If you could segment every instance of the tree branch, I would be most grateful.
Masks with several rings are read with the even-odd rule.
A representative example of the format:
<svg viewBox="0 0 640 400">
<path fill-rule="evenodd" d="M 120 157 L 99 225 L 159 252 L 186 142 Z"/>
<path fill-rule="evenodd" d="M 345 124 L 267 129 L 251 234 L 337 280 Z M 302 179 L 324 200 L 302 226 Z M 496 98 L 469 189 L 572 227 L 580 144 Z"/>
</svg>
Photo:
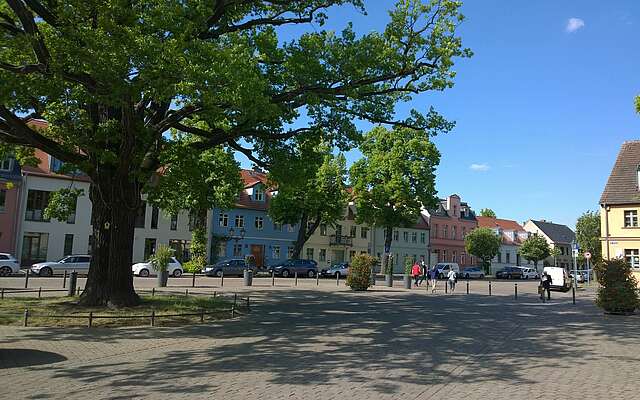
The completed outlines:
<svg viewBox="0 0 640 400">
<path fill-rule="evenodd" d="M 231 148 L 241 153 L 246 156 L 249 160 L 253 162 L 258 166 L 265 169 L 270 169 L 270 164 L 256 158 L 253 154 L 253 149 L 248 149 L 241 146 L 236 142 L 230 138 L 227 143 Z"/>
<path fill-rule="evenodd" d="M 24 0 L 28 7 L 32 10 L 46 22 L 53 27 L 57 26 L 57 17 L 49 10 L 38 0 Z"/>
</svg>

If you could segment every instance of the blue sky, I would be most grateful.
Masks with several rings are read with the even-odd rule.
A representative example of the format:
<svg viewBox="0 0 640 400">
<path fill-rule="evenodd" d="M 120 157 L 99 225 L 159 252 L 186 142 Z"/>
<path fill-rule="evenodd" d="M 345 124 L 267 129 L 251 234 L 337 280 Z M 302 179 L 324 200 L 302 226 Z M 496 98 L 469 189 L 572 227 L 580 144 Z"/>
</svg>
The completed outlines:
<svg viewBox="0 0 640 400">
<path fill-rule="evenodd" d="M 633 99 L 640 91 L 640 1 L 563 0 L 512 1 L 502 0 L 467 0 L 462 9 L 467 18 L 459 30 L 465 46 L 473 50 L 474 58 L 460 60 L 454 68 L 458 73 L 455 87 L 443 93 L 419 95 L 410 104 L 398 106 L 399 115 L 411 108 L 426 109 L 431 105 L 458 125 L 452 132 L 434 139 L 443 156 L 437 174 L 437 188 L 441 196 L 456 192 L 475 209 L 492 208 L 498 216 L 522 222 L 530 218 L 545 219 L 574 226 L 576 218 L 586 210 L 598 208 L 598 200 L 621 144 L 625 140 L 640 138 L 640 115 L 634 114 Z M 391 0 L 366 0 L 368 15 L 364 16 L 348 7 L 333 8 L 325 29 L 340 29 L 351 20 L 357 31 L 383 30 L 388 18 L 387 10 L 395 3 Z M 349 157 L 352 162 L 358 153 L 351 153 Z"/>
</svg>

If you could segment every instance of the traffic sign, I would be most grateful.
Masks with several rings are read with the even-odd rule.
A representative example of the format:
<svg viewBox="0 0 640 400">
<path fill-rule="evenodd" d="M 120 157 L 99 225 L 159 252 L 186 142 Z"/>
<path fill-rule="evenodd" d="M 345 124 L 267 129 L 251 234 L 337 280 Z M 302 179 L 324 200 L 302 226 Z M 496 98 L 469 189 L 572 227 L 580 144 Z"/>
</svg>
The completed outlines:
<svg viewBox="0 0 640 400">
<path fill-rule="evenodd" d="M 584 256 L 586 259 L 590 259 L 592 255 L 591 254 L 590 252 L 586 252 L 585 251 Z"/>
</svg>

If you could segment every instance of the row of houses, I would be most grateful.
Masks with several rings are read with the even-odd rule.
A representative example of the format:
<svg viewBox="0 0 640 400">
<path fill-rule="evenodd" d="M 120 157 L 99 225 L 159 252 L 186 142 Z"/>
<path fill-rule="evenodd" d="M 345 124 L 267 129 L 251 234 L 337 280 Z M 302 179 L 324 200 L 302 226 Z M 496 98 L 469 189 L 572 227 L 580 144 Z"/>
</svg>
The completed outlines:
<svg viewBox="0 0 640 400">
<path fill-rule="evenodd" d="M 39 150 L 35 154 L 41 163 L 36 167 L 21 166 L 13 159 L 2 160 L 0 167 L 0 252 L 11 252 L 25 265 L 41 261 L 58 259 L 70 254 L 89 254 L 91 239 L 91 205 L 88 197 L 89 181 L 86 176 L 59 173 L 62 162 Z M 570 266 L 570 243 L 576 237 L 568 227 L 544 221 L 528 221 L 523 225 L 511 220 L 476 216 L 470 206 L 454 193 L 441 200 L 435 210 L 423 210 L 413 226 L 394 228 L 391 247 L 392 263 L 396 272 L 402 271 L 405 259 L 422 260 L 431 265 L 441 262 L 456 262 L 463 268 L 477 264 L 477 259 L 465 251 L 464 241 L 467 234 L 477 227 L 488 227 L 502 237 L 502 246 L 493 263 L 494 270 L 510 265 L 528 265 L 532 263 L 519 257 L 518 248 L 528 236 L 535 233 L 544 236 L 552 246 L 560 248 L 562 256 L 546 260 L 546 264 Z M 260 266 L 270 265 L 291 258 L 299 226 L 275 223 L 268 215 L 269 204 L 276 192 L 270 189 L 266 174 L 257 170 L 242 170 L 241 175 L 244 185 L 234 208 L 226 210 L 215 208 L 208 212 L 207 230 L 209 239 L 208 258 L 210 262 L 253 255 Z M 301 257 L 316 260 L 320 268 L 341 262 L 349 262 L 356 254 L 367 253 L 380 258 L 384 251 L 384 228 L 356 223 L 357 210 L 352 203 L 346 207 L 343 220 L 331 226 L 322 223 L 303 248 Z M 133 257 L 134 262 L 146 260 L 160 243 L 169 245 L 181 261 L 189 260 L 192 230 L 190 216 L 186 212 L 168 216 L 161 210 L 144 202 L 136 218 Z M 46 220 L 44 213 L 51 192 L 62 188 L 76 188 L 84 190 L 85 195 L 78 198 L 75 211 L 66 221 Z"/>
</svg>

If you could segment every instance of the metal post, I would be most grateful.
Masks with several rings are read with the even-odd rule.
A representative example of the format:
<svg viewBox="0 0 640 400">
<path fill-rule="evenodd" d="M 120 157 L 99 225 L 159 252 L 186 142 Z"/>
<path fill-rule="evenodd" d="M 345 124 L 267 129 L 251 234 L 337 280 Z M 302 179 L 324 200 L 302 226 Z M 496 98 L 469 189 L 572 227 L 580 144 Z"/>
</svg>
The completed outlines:
<svg viewBox="0 0 640 400">
<path fill-rule="evenodd" d="M 196 276 L 196 272 L 194 271 L 193 270 L 192 281 L 192 287 L 195 287 Z"/>
<path fill-rule="evenodd" d="M 28 309 L 25 309 L 24 314 L 23 326 L 25 327 L 29 326 L 28 325 L 29 312 Z"/>
<path fill-rule="evenodd" d="M 339 286 L 340 275 L 338 272 L 336 275 L 336 284 L 338 288 Z"/>
<path fill-rule="evenodd" d="M 320 274 L 316 273 L 316 286 L 319 286 L 319 275 Z"/>
<path fill-rule="evenodd" d="M 203 323 L 204 323 L 204 314 L 205 316 L 204 308 L 202 308 L 201 311 L 200 318 L 200 322 Z"/>
<path fill-rule="evenodd" d="M 224 285 L 224 271 L 221 271 L 221 287 L 225 286 Z"/>
<path fill-rule="evenodd" d="M 4 290 L 6 289 L 2 288 L 0 294 L 0 299 L 2 299 L 3 301 L 4 297 Z"/>
<path fill-rule="evenodd" d="M 77 272 L 74 271 L 70 273 L 69 282 L 67 293 L 68 297 L 74 296 L 76 292 L 77 278 Z"/>
<path fill-rule="evenodd" d="M 272 286 L 276 285 L 275 284 L 275 273 L 273 269 L 272 271 Z"/>
<path fill-rule="evenodd" d="M 235 315 L 235 304 L 233 304 L 231 310 L 231 319 L 233 319 Z"/>
<path fill-rule="evenodd" d="M 155 295 L 155 288 L 156 287 L 152 288 L 152 297 L 156 296 Z"/>
<path fill-rule="evenodd" d="M 514 288 L 515 300 L 519 299 L 518 298 L 518 285 L 516 282 Z"/>
<path fill-rule="evenodd" d="M 247 310 L 251 309 L 250 308 L 250 300 L 249 296 L 247 296 L 246 303 Z"/>
<path fill-rule="evenodd" d="M 40 287 L 39 286 L 38 295 L 39 300 L 41 297 L 42 288 Z"/>
<path fill-rule="evenodd" d="M 188 297 L 188 289 L 185 289 L 185 296 Z"/>
<path fill-rule="evenodd" d="M 28 268 L 25 272 L 25 281 L 24 288 L 27 289 L 28 287 L 28 283 L 30 271 Z"/>
<path fill-rule="evenodd" d="M 150 322 L 151 322 L 151 326 L 154 327 L 155 325 L 155 310 L 152 310 Z"/>
<path fill-rule="evenodd" d="M 298 275 L 297 271 L 294 272 L 295 278 L 295 286 L 297 286 L 298 280 Z"/>
<path fill-rule="evenodd" d="M 576 304 L 575 291 L 575 287 L 572 287 L 572 300 L 574 305 Z"/>
<path fill-rule="evenodd" d="M 67 275 L 67 270 L 64 270 L 63 278 L 63 282 L 62 287 L 64 289 L 66 285 Z"/>
<path fill-rule="evenodd" d="M 78 285 L 77 290 L 77 296 L 80 296 L 81 289 Z"/>
<path fill-rule="evenodd" d="M 89 313 L 88 322 L 88 327 L 90 328 L 92 327 L 93 313 L 91 312 Z"/>
<path fill-rule="evenodd" d="M 467 280 L 466 285 L 466 294 L 469 294 L 469 280 Z"/>
<path fill-rule="evenodd" d="M 448 280 L 445 280 L 445 294 L 449 293 L 448 292 Z"/>
<path fill-rule="evenodd" d="M 488 286 L 489 292 L 489 296 L 491 296 L 492 290 L 492 285 L 490 280 Z"/>
<path fill-rule="evenodd" d="M 215 301 L 217 293 L 215 290 L 213 293 L 213 298 Z"/>
<path fill-rule="evenodd" d="M 234 300 L 233 305 L 235 308 L 237 301 L 237 293 L 234 293 Z"/>
</svg>

